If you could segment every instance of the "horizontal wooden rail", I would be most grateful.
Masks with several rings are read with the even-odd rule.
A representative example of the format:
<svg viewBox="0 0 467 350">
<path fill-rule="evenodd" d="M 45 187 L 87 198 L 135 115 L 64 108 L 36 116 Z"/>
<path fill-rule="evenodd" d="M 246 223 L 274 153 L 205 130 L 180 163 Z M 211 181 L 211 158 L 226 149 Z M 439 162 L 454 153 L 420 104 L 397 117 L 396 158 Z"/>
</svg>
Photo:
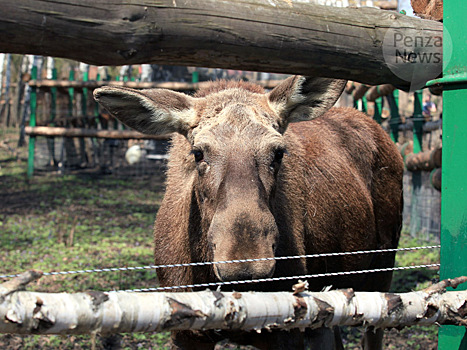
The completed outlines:
<svg viewBox="0 0 467 350">
<path fill-rule="evenodd" d="M 62 137 L 75 137 L 82 138 L 86 137 L 110 139 L 141 139 L 164 140 L 170 139 L 170 135 L 147 135 L 131 130 L 103 130 L 79 128 L 50 127 L 40 126 L 34 127 L 26 126 L 25 131 L 26 135 L 37 136 Z"/>
<path fill-rule="evenodd" d="M 365 96 L 366 96 L 368 102 L 374 102 L 377 98 L 389 95 L 390 94 L 396 89 L 393 85 L 389 84 L 385 84 L 383 85 L 375 86 L 370 88 L 367 92 Z"/>
<path fill-rule="evenodd" d="M 338 325 L 363 325 L 378 328 L 404 327 L 412 325 L 443 324 L 467 325 L 465 307 L 467 300 L 467 291 L 446 292 L 447 287 L 454 287 L 467 281 L 467 277 L 445 280 L 422 291 L 398 294 L 370 292 L 355 292 L 351 289 L 322 292 L 306 292 L 306 283 L 300 283 L 294 286 L 295 292 L 283 292 L 271 293 L 206 291 L 186 293 L 136 293 L 120 292 L 54 293 L 43 293 L 19 291 L 29 280 L 23 275 L 0 286 L 0 333 L 37 334 L 85 334 L 97 331 L 101 333 L 146 332 L 189 329 L 198 330 L 216 329 L 241 330 L 281 329 L 332 327 Z"/>
<path fill-rule="evenodd" d="M 416 68 L 421 63 L 408 62 L 406 58 L 432 57 L 435 70 L 441 72 L 442 62 L 442 45 L 432 46 L 436 38 L 442 38 L 443 23 L 406 16 L 396 12 L 370 8 L 338 8 L 294 1 L 270 0 L 238 0 L 234 1 L 202 0 L 181 1 L 175 0 L 96 1 L 90 0 L 73 1 L 25 0 L 3 0 L 0 15 L 0 32 L 6 33 L 0 42 L 0 52 L 44 55 L 68 58 L 96 65 L 118 65 L 150 63 L 310 75 L 353 80 L 371 85 L 388 84 L 409 89 L 411 82 L 393 73 L 399 67 L 414 67 L 419 81 L 435 78 L 430 71 Z M 386 36 L 388 32 L 399 33 L 394 43 Z M 390 48 L 390 54 L 383 54 L 383 48 Z"/>
<path fill-rule="evenodd" d="M 442 151 L 441 147 L 436 149 L 430 150 L 424 152 L 414 153 L 407 154 L 404 160 L 408 171 L 419 171 L 421 170 L 426 171 L 430 171 L 436 168 L 441 167 L 442 163 Z"/>
<path fill-rule="evenodd" d="M 79 89 L 87 88 L 88 89 L 93 89 L 104 86 L 110 86 L 125 87 L 137 89 L 148 89 L 157 88 L 168 89 L 178 91 L 194 91 L 207 86 L 211 83 L 209 82 L 190 83 L 182 82 L 136 82 L 130 81 L 126 82 L 116 81 L 79 81 L 57 80 L 31 80 L 28 82 L 29 86 L 44 89 L 49 89 L 53 87 L 64 89 L 70 88 Z M 255 81 L 255 83 L 267 89 L 271 89 L 278 85 L 281 80 L 265 80 L 263 81 Z"/>
</svg>

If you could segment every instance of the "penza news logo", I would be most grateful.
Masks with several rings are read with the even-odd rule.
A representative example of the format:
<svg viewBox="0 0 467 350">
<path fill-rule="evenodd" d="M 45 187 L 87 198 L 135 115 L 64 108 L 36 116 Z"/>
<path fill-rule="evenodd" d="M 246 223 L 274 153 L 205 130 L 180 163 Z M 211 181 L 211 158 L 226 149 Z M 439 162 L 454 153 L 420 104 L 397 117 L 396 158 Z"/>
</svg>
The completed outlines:
<svg viewBox="0 0 467 350">
<path fill-rule="evenodd" d="M 393 39 L 395 46 L 396 63 L 399 63 L 399 61 L 412 63 L 424 63 L 429 64 L 430 62 L 436 64 L 442 63 L 442 37 L 438 36 L 436 37 L 426 36 L 428 37 L 420 36 L 411 37 L 409 36 L 405 36 L 401 33 L 394 33 L 394 37 Z M 414 51 L 418 48 L 424 48 L 428 49 L 433 48 L 439 48 L 441 51 L 433 52 L 427 51 L 419 52 Z M 403 51 L 401 51 L 400 47 L 403 47 Z"/>
<path fill-rule="evenodd" d="M 410 92 L 424 87 L 427 81 L 434 79 L 440 76 L 442 72 L 443 62 L 450 59 L 450 54 L 443 56 L 443 40 L 445 45 L 451 39 L 447 31 L 433 35 L 433 31 L 428 31 L 404 28 L 405 29 L 390 27 L 385 34 L 382 45 L 384 60 L 391 71 L 397 76 L 410 84 Z"/>
</svg>

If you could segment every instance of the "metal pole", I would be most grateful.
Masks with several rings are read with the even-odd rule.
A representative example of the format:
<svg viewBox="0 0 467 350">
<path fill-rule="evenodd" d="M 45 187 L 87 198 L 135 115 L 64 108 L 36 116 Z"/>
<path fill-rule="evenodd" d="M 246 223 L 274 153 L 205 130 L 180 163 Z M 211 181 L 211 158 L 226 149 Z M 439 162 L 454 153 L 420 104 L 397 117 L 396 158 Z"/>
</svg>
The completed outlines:
<svg viewBox="0 0 467 350">
<path fill-rule="evenodd" d="M 382 115 L 383 99 L 384 98 L 380 97 L 376 99 L 375 98 L 374 107 L 374 120 L 379 124 L 381 124 L 382 120 Z"/>
<path fill-rule="evenodd" d="M 362 103 L 362 107 L 361 111 L 364 113 L 367 113 L 368 108 L 367 107 L 367 99 L 364 95 L 361 99 Z"/>
<path fill-rule="evenodd" d="M 412 180 L 412 193 L 411 208 L 410 231 L 411 236 L 415 237 L 420 232 L 421 224 L 421 217 L 420 208 L 422 180 L 422 174 L 420 170 L 411 172 Z M 424 122 L 422 112 L 422 98 L 423 92 L 420 90 L 414 92 L 414 103 L 413 126 L 413 154 L 420 153 L 423 149 L 422 145 L 423 139 L 423 124 Z"/>
<path fill-rule="evenodd" d="M 422 113 L 422 100 L 423 92 L 420 90 L 414 92 L 414 103 L 413 126 L 413 153 L 418 153 L 423 150 L 422 146 L 423 136 L 423 127 L 424 121 Z"/>
<path fill-rule="evenodd" d="M 398 143 L 399 131 L 400 116 L 399 111 L 399 92 L 400 91 L 396 90 L 393 93 L 389 94 L 386 98 L 388 103 L 390 107 L 391 118 L 390 121 L 391 132 L 390 136 L 394 143 Z"/>
<path fill-rule="evenodd" d="M 50 115 L 50 125 L 55 126 L 56 113 L 57 105 L 57 87 L 52 87 L 50 90 L 51 94 Z M 47 139 L 48 141 L 51 159 L 51 165 L 56 166 L 57 162 L 55 155 L 55 139 L 52 137 Z M 54 66 L 54 59 L 50 59 L 48 62 L 53 66 L 50 71 L 51 75 L 48 79 L 57 80 L 57 70 Z"/>
<path fill-rule="evenodd" d="M 441 219 L 441 264 L 440 277 L 444 279 L 467 274 L 467 186 L 465 180 L 467 169 L 467 121 L 465 104 L 467 100 L 467 48 L 465 44 L 467 40 L 467 32 L 465 28 L 465 18 L 467 18 L 467 9 L 464 0 L 450 0 L 444 2 L 444 26 L 443 57 L 447 57 L 451 54 L 450 61 L 443 61 L 443 78 L 432 81 L 428 85 L 443 84 L 443 151 Z M 466 327 L 444 326 L 440 328 L 438 348 L 442 350 L 460 349 L 467 350 L 467 336 Z M 446 40 L 449 34 L 452 41 Z"/>
<path fill-rule="evenodd" d="M 33 176 L 34 168 L 35 143 L 36 137 L 34 136 L 30 136 L 29 143 L 28 167 L 27 170 L 27 177 L 30 178 Z M 36 126 L 36 118 L 37 96 L 37 88 L 32 86 L 30 96 L 30 121 L 29 125 L 33 127 Z M 37 66 L 33 66 L 31 72 L 31 78 L 36 81 L 37 78 Z"/>
</svg>

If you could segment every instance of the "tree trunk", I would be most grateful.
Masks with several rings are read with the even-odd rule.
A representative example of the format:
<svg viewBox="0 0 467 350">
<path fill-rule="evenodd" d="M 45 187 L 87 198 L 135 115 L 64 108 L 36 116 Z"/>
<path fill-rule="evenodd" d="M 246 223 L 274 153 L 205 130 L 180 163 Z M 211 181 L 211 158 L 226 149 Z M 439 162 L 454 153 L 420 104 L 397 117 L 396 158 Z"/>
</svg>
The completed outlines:
<svg viewBox="0 0 467 350">
<path fill-rule="evenodd" d="M 411 86 L 406 78 L 393 74 L 394 70 L 403 65 L 410 68 L 420 66 L 397 58 L 397 50 L 406 58 L 412 59 L 428 53 L 442 58 L 442 46 L 424 45 L 429 38 L 442 38 L 442 23 L 410 17 L 398 13 L 371 8 L 338 8 L 290 1 L 270 0 L 248 0 L 230 1 L 208 0 L 174 0 L 96 1 L 88 0 L 51 2 L 47 0 L 3 0 L 0 16 L 0 31 L 7 34 L 0 42 L 0 52 L 27 53 L 69 58 L 97 65 L 124 65 L 147 63 L 225 68 L 246 70 L 323 76 L 347 79 L 373 85 L 388 83 L 404 88 Z M 435 78 L 429 69 L 416 70 L 417 79 L 426 80 Z M 400 32 L 404 39 L 391 44 L 391 35 Z M 413 45 L 417 37 L 426 40 L 424 44 Z M 441 60 L 433 64 L 441 73 Z M 391 51 L 383 56 L 383 45 Z"/>
<path fill-rule="evenodd" d="M 466 277 L 443 281 L 422 291 L 401 294 L 360 292 L 345 290 L 311 293 L 304 291 L 270 293 L 209 291 L 186 293 L 139 293 L 117 292 L 92 292 L 71 294 L 63 293 L 44 293 L 16 291 L 27 283 L 27 278 L 21 277 L 18 281 L 12 280 L 0 286 L 0 333 L 39 334 L 83 334 L 97 331 L 101 333 L 144 332 L 191 329 L 196 330 L 219 329 L 246 330 L 332 327 L 338 325 L 364 325 L 379 328 L 402 327 L 412 325 L 443 324 L 467 325 L 467 291 L 446 292 L 445 287 L 454 286 L 467 281 Z"/>
</svg>

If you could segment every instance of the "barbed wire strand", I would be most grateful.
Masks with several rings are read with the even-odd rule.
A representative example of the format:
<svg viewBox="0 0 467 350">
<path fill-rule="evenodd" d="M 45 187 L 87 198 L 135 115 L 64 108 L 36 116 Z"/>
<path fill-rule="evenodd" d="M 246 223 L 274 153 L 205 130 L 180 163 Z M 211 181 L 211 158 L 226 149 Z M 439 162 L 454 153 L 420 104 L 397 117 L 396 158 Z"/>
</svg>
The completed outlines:
<svg viewBox="0 0 467 350">
<path fill-rule="evenodd" d="M 289 256 L 264 258 L 244 259 L 220 261 L 216 262 L 200 262 L 175 264 L 155 265 L 151 265 L 132 267 L 119 267 L 103 268 L 87 269 L 64 271 L 58 271 L 44 272 L 42 276 L 70 275 L 75 274 L 94 273 L 113 272 L 154 270 L 164 268 L 199 266 L 206 266 L 218 264 L 243 263 L 248 262 L 256 262 L 276 260 L 283 260 L 309 258 L 327 257 L 353 255 L 379 253 L 399 252 L 429 249 L 439 249 L 441 245 L 433 245 L 431 246 L 425 246 L 401 248 L 397 248 L 374 250 L 369 250 L 346 252 L 327 253 Z M 0 278 L 12 278 L 17 277 L 21 274 L 0 275 Z"/>
<path fill-rule="evenodd" d="M 226 285 L 231 285 L 248 284 L 264 282 L 271 282 L 289 280 L 299 280 L 323 277 L 329 277 L 360 274 L 382 272 L 396 271 L 414 269 L 436 267 L 440 268 L 440 264 L 427 264 L 423 265 L 400 267 L 386 268 L 367 270 L 363 270 L 339 272 L 325 273 L 295 276 L 275 277 L 258 279 L 235 281 L 230 281 L 206 283 L 195 284 L 163 287 L 122 290 L 116 292 L 153 292 L 192 288 L 209 287 L 218 287 Z"/>
</svg>

